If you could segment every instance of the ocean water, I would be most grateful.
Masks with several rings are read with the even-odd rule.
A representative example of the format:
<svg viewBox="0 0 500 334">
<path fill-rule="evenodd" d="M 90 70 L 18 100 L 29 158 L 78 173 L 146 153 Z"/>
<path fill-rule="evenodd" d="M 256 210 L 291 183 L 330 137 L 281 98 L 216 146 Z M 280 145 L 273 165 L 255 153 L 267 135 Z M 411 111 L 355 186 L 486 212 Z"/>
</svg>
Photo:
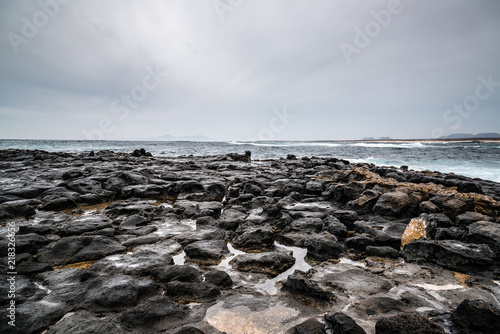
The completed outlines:
<svg viewBox="0 0 500 334">
<path fill-rule="evenodd" d="M 107 150 L 129 153 L 136 149 L 144 148 L 155 156 L 166 157 L 172 157 L 184 155 L 214 155 L 230 153 L 243 153 L 248 150 L 252 152 L 252 160 L 285 158 L 289 154 L 293 154 L 300 158 L 305 156 L 330 157 L 335 157 L 348 160 L 352 162 L 364 162 L 371 163 L 381 166 L 399 166 L 406 165 L 415 170 L 428 170 L 459 174 L 471 177 L 500 182 L 500 143 L 494 143 L 385 143 L 301 142 L 179 142 L 153 141 L 76 141 L 54 140 L 0 140 L 0 149 L 16 148 L 21 149 L 36 149 L 48 151 L 73 152 L 82 152 L 87 153 L 92 151 Z"/>
</svg>

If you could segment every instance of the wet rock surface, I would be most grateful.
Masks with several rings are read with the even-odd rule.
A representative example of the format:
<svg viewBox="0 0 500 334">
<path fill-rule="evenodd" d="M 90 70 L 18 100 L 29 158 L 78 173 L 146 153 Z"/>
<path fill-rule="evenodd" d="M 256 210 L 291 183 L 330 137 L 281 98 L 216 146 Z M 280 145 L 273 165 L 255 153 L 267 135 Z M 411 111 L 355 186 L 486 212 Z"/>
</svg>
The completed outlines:
<svg viewBox="0 0 500 334">
<path fill-rule="evenodd" d="M 269 161 L 252 161 L 250 153 L 199 157 L 157 158 L 141 150 L 126 154 L 107 151 L 90 154 L 51 153 L 40 151 L 0 150 L 0 247 L 1 291 L 9 291 L 9 228 L 14 226 L 16 249 L 16 328 L 1 320 L 0 332 L 27 333 L 203 333 L 207 334 L 236 333 L 417 333 L 497 333 L 500 313 L 500 184 L 453 175 L 352 163 L 334 158 L 298 157 Z M 11 300 L 3 293 L 0 303 L 5 311 Z"/>
</svg>

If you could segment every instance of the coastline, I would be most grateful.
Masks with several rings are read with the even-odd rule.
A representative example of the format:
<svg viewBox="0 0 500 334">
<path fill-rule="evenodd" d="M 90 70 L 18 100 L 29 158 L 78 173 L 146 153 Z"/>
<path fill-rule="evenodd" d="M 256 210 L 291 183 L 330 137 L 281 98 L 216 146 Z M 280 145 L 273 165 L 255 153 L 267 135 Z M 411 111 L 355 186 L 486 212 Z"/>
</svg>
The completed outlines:
<svg viewBox="0 0 500 334">
<path fill-rule="evenodd" d="M 7 252 L 7 227 L 15 226 L 17 260 L 14 279 L 32 288 L 17 291 L 16 307 L 19 329 L 24 333 L 37 333 L 47 329 L 57 334 L 79 328 L 112 334 L 154 332 L 213 334 L 228 333 L 283 333 L 313 326 L 324 331 L 346 320 L 361 333 L 373 334 L 381 323 L 397 326 L 403 320 L 434 327 L 439 333 L 458 330 L 487 313 L 493 320 L 482 323 L 492 329 L 498 323 L 500 262 L 500 184 L 451 174 L 411 171 L 404 167 L 384 167 L 333 158 L 290 157 L 252 163 L 251 153 L 235 153 L 206 156 L 156 157 L 143 149 L 128 153 L 114 153 L 108 150 L 89 153 L 72 153 L 23 150 L 0 150 L 0 222 L 2 226 L 0 251 Z"/>
</svg>

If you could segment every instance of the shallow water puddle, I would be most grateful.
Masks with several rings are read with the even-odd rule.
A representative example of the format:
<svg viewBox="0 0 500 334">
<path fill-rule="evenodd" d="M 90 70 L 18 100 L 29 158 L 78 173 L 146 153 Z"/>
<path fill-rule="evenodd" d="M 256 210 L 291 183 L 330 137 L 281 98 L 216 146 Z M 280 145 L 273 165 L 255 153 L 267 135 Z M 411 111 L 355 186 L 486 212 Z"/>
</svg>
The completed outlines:
<svg viewBox="0 0 500 334">
<path fill-rule="evenodd" d="M 241 255 L 246 253 L 244 252 L 236 249 L 230 244 L 232 243 L 227 243 L 227 247 L 228 247 L 230 253 L 226 256 L 226 258 L 221 261 L 221 263 L 217 266 L 220 268 L 231 270 L 231 266 L 229 264 L 230 261 L 234 259 L 237 255 Z"/>
<path fill-rule="evenodd" d="M 173 260 L 175 265 L 184 265 L 186 261 L 186 254 L 183 250 L 180 254 L 173 256 Z"/>
<path fill-rule="evenodd" d="M 266 291 L 268 294 L 273 295 L 278 292 L 278 288 L 276 287 L 276 283 L 287 278 L 288 276 L 293 274 L 295 270 L 307 271 L 312 267 L 304 261 L 307 254 L 307 249 L 287 246 L 275 242 L 274 244 L 276 248 L 284 249 L 292 252 L 295 259 L 295 263 L 291 268 L 274 278 L 270 279 L 261 280 L 256 285 L 254 277 L 265 276 L 261 275 L 248 273 L 240 273 L 242 281 L 246 285 L 253 285 L 253 287 Z M 218 266 L 219 268 L 232 273 L 232 269 L 228 262 L 234 259 L 237 255 L 246 254 L 245 252 L 235 249 L 229 242 L 227 245 L 230 253 Z"/>
<path fill-rule="evenodd" d="M 288 251 L 292 251 L 295 259 L 295 264 L 291 268 L 272 279 L 267 279 L 264 283 L 256 285 L 255 287 L 264 290 L 268 293 L 272 295 L 276 294 L 278 292 L 278 288 L 276 287 L 276 283 L 280 281 L 284 280 L 294 273 L 295 270 L 308 271 L 311 267 L 305 260 L 307 253 L 307 249 L 303 248 L 287 246 L 275 242 L 275 246 L 277 247 L 286 249 Z"/>
<path fill-rule="evenodd" d="M 242 305 L 231 308 L 223 308 L 224 302 L 220 302 L 207 310 L 206 317 L 207 322 L 218 330 L 230 334 L 281 334 L 291 327 L 304 321 L 297 316 L 301 313 L 298 310 L 288 307 L 281 303 L 279 303 L 263 310 L 252 310 L 250 307 Z"/>
</svg>

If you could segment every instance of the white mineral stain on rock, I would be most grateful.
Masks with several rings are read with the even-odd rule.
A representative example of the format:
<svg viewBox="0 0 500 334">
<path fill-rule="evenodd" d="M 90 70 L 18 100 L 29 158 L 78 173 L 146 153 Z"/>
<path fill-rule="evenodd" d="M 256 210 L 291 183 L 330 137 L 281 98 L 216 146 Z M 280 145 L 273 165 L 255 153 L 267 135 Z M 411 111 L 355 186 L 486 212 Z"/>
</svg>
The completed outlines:
<svg viewBox="0 0 500 334">
<path fill-rule="evenodd" d="M 366 267 L 366 264 L 362 262 L 353 261 L 353 260 L 346 258 L 340 258 L 340 260 L 339 264 L 347 264 L 358 267 L 362 267 L 362 268 Z"/>
<path fill-rule="evenodd" d="M 454 284 L 438 285 L 430 284 L 422 283 L 424 284 L 410 284 L 414 286 L 420 287 L 428 291 L 444 291 L 451 290 L 462 289 L 464 288 L 460 285 Z"/>
</svg>

